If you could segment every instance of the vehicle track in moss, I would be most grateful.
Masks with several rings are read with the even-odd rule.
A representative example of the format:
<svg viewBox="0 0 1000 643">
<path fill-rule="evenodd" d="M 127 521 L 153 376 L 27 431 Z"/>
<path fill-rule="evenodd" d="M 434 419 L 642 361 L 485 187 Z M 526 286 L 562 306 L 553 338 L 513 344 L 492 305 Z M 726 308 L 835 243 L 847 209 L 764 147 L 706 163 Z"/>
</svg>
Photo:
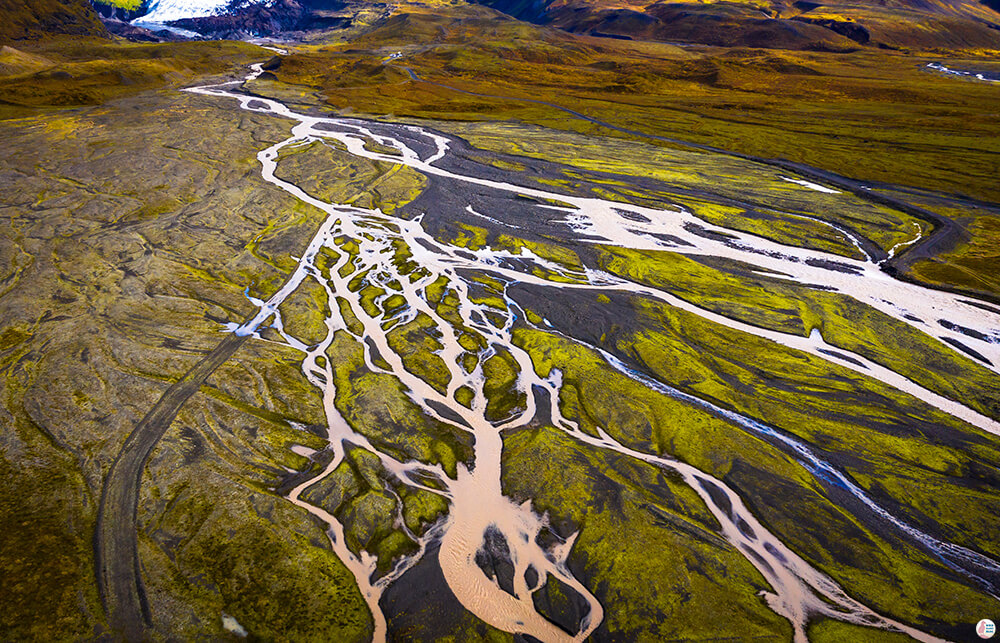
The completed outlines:
<svg viewBox="0 0 1000 643">
<path fill-rule="evenodd" d="M 140 640 L 145 628 L 152 624 L 143 582 L 138 551 L 137 512 L 142 475 L 152 451 L 171 425 L 184 403 L 198 391 L 212 373 L 232 356 L 249 337 L 230 333 L 189 371 L 169 387 L 129 435 L 111 467 L 103 485 L 94 538 L 96 575 L 101 599 L 110 624 L 128 640 Z"/>
</svg>

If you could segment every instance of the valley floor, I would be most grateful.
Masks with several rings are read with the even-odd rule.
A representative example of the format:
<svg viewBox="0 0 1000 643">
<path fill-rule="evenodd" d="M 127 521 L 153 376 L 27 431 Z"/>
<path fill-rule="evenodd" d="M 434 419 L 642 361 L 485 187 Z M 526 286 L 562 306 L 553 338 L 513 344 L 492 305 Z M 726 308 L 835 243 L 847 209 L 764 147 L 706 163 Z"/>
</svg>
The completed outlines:
<svg viewBox="0 0 1000 643">
<path fill-rule="evenodd" d="M 995 134 L 986 131 L 994 85 L 946 77 L 902 57 L 706 51 L 665 56 L 663 46 L 545 37 L 497 51 L 509 25 L 461 50 L 462 32 L 482 26 L 463 17 L 430 46 L 406 48 L 394 19 L 348 46 L 315 42 L 233 75 L 156 89 L 172 77 L 146 69 L 142 88 L 110 96 L 95 74 L 92 98 L 73 108 L 42 108 L 67 90 L 57 80 L 3 113 L 0 351 L 1 588 L 0 632 L 9 639 L 254 637 L 287 640 L 662 640 L 716 638 L 832 641 L 969 639 L 978 619 L 997 613 L 1000 582 L 1000 312 L 996 266 Z M 224 49 L 233 68 L 271 54 Z M 0 96 L 17 97 L 26 77 L 0 78 Z M 641 57 L 663 73 L 636 74 Z M 614 77 L 648 85 L 614 90 Z M 894 125 L 871 133 L 875 113 Z M 586 88 L 567 74 L 589 68 Z M 190 55 L 180 46 L 167 67 Z"/>
</svg>

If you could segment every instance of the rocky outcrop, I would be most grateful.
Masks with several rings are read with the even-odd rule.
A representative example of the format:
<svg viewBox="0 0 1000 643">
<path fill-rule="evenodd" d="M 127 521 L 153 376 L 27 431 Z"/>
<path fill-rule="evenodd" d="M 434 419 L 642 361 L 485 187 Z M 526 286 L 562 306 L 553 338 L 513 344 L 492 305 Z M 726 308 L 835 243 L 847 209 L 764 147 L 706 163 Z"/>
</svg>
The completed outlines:
<svg viewBox="0 0 1000 643">
<path fill-rule="evenodd" d="M 270 36 L 288 32 L 297 32 L 341 27 L 349 23 L 349 18 L 338 13 L 346 5 L 336 0 L 277 0 L 272 3 L 242 3 L 225 14 L 181 20 L 171 24 L 214 38 L 242 38 L 257 36 Z"/>
<path fill-rule="evenodd" d="M 184 40 L 184 38 L 168 30 L 152 30 L 134 25 L 122 20 L 111 18 L 106 18 L 102 16 L 102 21 L 107 31 L 113 35 L 121 37 L 134 42 L 167 42 Z"/>
</svg>

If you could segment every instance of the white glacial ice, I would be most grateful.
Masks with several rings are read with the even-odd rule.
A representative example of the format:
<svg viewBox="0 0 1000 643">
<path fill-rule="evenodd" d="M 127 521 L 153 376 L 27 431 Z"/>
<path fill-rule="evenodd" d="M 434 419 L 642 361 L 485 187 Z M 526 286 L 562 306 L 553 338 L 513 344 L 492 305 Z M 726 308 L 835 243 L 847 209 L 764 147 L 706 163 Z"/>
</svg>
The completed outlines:
<svg viewBox="0 0 1000 643">
<path fill-rule="evenodd" d="M 142 22 L 153 23 L 165 23 L 183 19 L 205 17 L 225 13 L 227 7 L 231 4 L 231 0 L 153 0 L 149 6 L 149 12 L 140 18 Z M 258 4 L 272 0 L 248 0 L 246 4 Z"/>
</svg>

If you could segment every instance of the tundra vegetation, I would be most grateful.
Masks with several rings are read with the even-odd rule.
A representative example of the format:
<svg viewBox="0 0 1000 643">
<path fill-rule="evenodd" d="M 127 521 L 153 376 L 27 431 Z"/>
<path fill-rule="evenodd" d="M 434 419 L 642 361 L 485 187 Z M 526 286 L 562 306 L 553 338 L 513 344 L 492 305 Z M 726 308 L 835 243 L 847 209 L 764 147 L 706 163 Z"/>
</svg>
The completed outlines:
<svg viewBox="0 0 1000 643">
<path fill-rule="evenodd" d="M 559 414 L 587 438 L 693 466 L 736 491 L 755 518 L 793 552 L 876 613 L 938 637 L 964 639 L 978 619 L 1000 608 L 992 590 L 863 510 L 837 481 L 818 475 L 791 448 L 615 367 L 621 362 L 671 390 L 760 421 L 812 450 L 896 518 L 938 540 L 1000 560 L 1000 438 L 854 368 L 708 319 L 649 295 L 652 289 L 748 326 L 806 338 L 818 331 L 830 347 L 892 369 L 924 389 L 1000 422 L 998 367 L 845 294 L 785 278 L 731 258 L 664 249 L 632 248 L 560 234 L 547 216 L 577 197 L 690 213 L 705 224 L 849 260 L 880 259 L 896 278 L 974 299 L 986 315 L 1000 315 L 1000 142 L 996 130 L 1000 84 L 946 76 L 927 64 L 1000 71 L 993 49 L 899 43 L 903 32 L 887 8 L 874 20 L 897 49 L 863 47 L 830 37 L 828 50 L 672 44 L 594 36 L 521 22 L 487 7 L 446 2 L 397 5 L 390 16 L 308 36 L 282 56 L 242 41 L 139 44 L 110 38 L 87 16 L 41 40 L 29 28 L 0 34 L 0 213 L 0 598 L 0 637 L 11 640 L 91 639 L 117 635 L 96 581 L 94 543 L 104 483 L 131 431 L 165 393 L 287 282 L 328 213 L 263 179 L 257 153 L 288 138 L 293 121 L 180 88 L 235 81 L 230 90 L 281 101 L 297 112 L 421 126 L 451 139 L 447 168 L 517 185 L 526 193 L 503 196 L 406 164 L 394 148 L 369 139 L 370 159 L 331 139 L 282 148 L 274 175 L 325 203 L 370 210 L 420 225 L 433 241 L 472 257 L 498 252 L 524 272 L 522 283 L 498 277 L 495 266 L 462 269 L 422 290 L 428 310 L 406 317 L 405 282 L 378 284 L 361 266 L 363 239 L 336 238 L 311 261 L 315 271 L 279 306 L 281 324 L 264 324 L 181 405 L 141 472 L 135 530 L 148 616 L 143 634 L 154 640 L 232 637 L 239 628 L 258 640 L 370 640 L 378 622 L 350 570 L 331 545 L 327 524 L 288 498 L 303 483 L 300 500 L 337 519 L 351 554 L 374 559 L 373 579 L 389 576 L 402 560 L 421 559 L 387 588 L 380 605 L 394 640 L 521 640 L 482 621 L 455 601 L 439 568 L 434 537 L 451 517 L 445 490 L 476 464 L 475 438 L 452 421 L 463 408 L 499 425 L 552 394 Z M 605 607 L 595 641 L 770 637 L 791 641 L 794 626 L 764 599 L 771 588 L 754 560 L 728 540 L 703 496 L 674 470 L 578 439 L 549 410 L 502 434 L 501 481 L 503 494 L 548 519 L 539 544 L 571 542 L 566 567 Z M 331 405 L 359 438 L 338 453 L 327 438 L 329 411 L 290 338 L 322 350 L 337 393 Z M 578 592 L 551 574 L 533 595 L 534 609 L 570 633 L 584 623 L 587 605 Z M 901 640 L 903 635 L 816 615 L 806 630 L 812 641 Z M 397 357 L 403 370 L 454 401 L 451 413 L 429 413 L 390 372 Z M 418 279 L 424 249 L 396 243 L 386 255 L 398 273 Z M 467 301 L 511 341 L 499 349 L 462 314 Z M 388 469 L 386 457 L 442 471 L 412 485 Z M 590 270 L 637 285 L 646 291 L 583 288 Z M 813 167 L 826 192 L 790 183 L 797 163 Z M 475 560 L 501 586 L 509 581 L 509 560 Z M 380 355 L 363 334 L 372 319 L 380 322 L 390 354 Z M 456 370 L 483 374 L 482 392 L 452 385 Z M 559 376 L 558 391 L 523 390 L 519 382 Z M 531 20 L 563 27 L 551 7 Z M 251 63 L 264 63 L 259 78 L 242 82 Z M 448 332 L 457 338 L 460 354 L 446 355 Z"/>
</svg>

